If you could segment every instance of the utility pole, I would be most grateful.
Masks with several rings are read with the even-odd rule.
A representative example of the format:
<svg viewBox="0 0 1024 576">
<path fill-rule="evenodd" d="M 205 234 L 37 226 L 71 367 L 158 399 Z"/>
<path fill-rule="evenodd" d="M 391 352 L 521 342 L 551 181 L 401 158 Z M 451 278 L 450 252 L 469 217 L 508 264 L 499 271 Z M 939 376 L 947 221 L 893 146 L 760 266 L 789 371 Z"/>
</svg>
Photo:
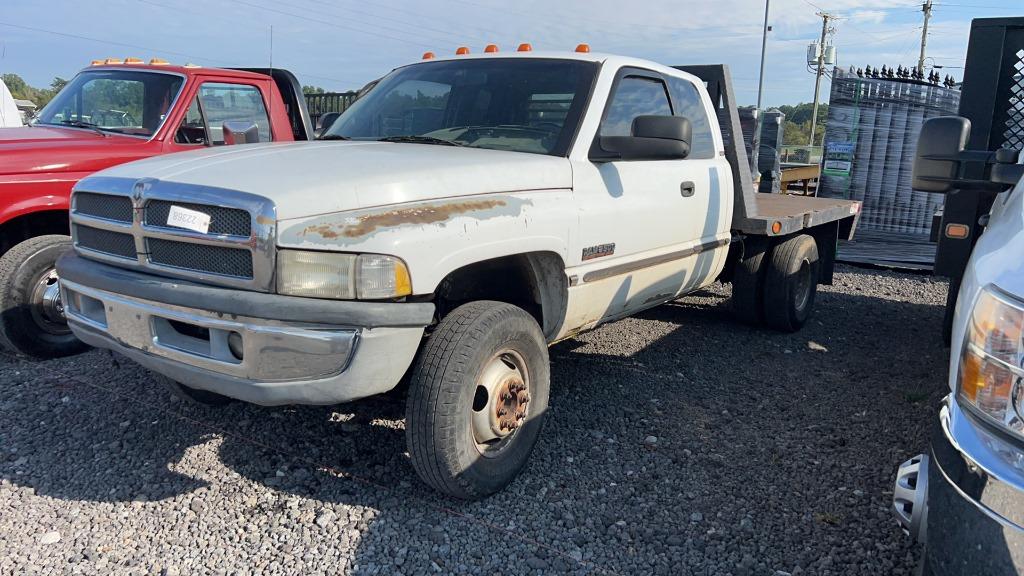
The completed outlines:
<svg viewBox="0 0 1024 576">
<path fill-rule="evenodd" d="M 770 0 L 765 0 L 765 12 L 762 43 L 758 93 L 756 111 L 757 114 L 752 142 L 752 148 L 750 161 L 752 173 L 759 174 L 759 169 L 758 165 L 763 115 L 762 112 L 762 102 L 764 81 L 767 35 L 771 28 L 769 25 L 769 12 Z"/>
<path fill-rule="evenodd" d="M 824 73 L 825 59 L 825 47 L 826 37 L 828 33 L 828 21 L 833 17 L 829 14 L 824 12 L 818 12 L 817 15 L 821 17 L 823 21 L 817 61 L 817 66 L 811 128 L 808 145 L 813 146 L 815 142 L 815 135 L 817 119 L 821 79 Z"/>
<path fill-rule="evenodd" d="M 926 0 L 922 5 L 922 11 L 924 15 L 918 69 L 923 74 L 925 63 L 926 46 L 929 20 L 930 19 L 932 8 L 932 0 Z"/>
</svg>

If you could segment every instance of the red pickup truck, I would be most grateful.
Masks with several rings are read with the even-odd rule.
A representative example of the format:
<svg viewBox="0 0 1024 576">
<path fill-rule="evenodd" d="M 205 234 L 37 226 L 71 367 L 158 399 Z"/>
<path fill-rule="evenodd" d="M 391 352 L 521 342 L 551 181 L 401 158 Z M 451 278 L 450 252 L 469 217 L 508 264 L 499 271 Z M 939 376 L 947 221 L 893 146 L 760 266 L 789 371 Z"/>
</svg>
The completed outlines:
<svg viewBox="0 0 1024 576">
<path fill-rule="evenodd" d="M 77 353 L 85 347 L 66 328 L 54 265 L 58 256 L 70 246 L 68 216 L 70 191 L 77 181 L 91 173 L 119 164 L 156 155 L 234 143 L 312 139 L 314 133 L 299 83 L 291 73 L 280 69 L 218 69 L 187 65 L 178 67 L 156 59 L 147 62 L 132 59 L 96 61 L 76 75 L 27 127 L 0 129 L 0 346 L 32 357 L 49 358 Z"/>
</svg>

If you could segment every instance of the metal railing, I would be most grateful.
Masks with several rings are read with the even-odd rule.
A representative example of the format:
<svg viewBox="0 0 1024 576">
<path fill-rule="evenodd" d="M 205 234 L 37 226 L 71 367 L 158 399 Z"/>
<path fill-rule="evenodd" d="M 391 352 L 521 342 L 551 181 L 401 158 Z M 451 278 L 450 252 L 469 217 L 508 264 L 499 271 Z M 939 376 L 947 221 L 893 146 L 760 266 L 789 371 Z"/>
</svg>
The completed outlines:
<svg viewBox="0 0 1024 576">
<path fill-rule="evenodd" d="M 305 94 L 306 104 L 314 127 L 317 127 L 319 119 L 323 114 L 330 112 L 342 112 L 354 102 L 357 96 L 357 92 L 353 91 L 338 93 L 327 93 Z"/>
</svg>

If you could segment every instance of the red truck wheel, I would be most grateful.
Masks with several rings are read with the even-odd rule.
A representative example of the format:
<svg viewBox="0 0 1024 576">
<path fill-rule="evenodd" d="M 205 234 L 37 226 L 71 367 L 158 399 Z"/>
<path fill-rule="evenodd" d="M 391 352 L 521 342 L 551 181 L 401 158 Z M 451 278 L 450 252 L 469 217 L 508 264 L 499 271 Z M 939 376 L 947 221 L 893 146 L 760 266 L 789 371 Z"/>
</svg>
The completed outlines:
<svg viewBox="0 0 1024 576">
<path fill-rule="evenodd" d="M 57 283 L 55 265 L 57 258 L 72 246 L 69 237 L 61 235 L 46 235 L 29 239 L 13 247 L 0 258 L 0 346 L 21 354 L 41 359 L 67 356 L 84 351 L 88 347 L 72 334 L 64 318 L 63 308 Z"/>
</svg>

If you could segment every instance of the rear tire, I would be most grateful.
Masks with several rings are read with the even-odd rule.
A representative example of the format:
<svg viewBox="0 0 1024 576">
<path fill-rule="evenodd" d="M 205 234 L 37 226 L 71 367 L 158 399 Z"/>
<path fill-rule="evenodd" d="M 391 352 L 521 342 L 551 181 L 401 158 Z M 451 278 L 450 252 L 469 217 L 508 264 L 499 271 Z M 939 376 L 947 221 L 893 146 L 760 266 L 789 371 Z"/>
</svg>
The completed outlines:
<svg viewBox="0 0 1024 576">
<path fill-rule="evenodd" d="M 79 353 L 89 348 L 71 333 L 64 318 L 55 268 L 56 261 L 63 253 L 71 248 L 71 238 L 61 235 L 45 235 L 28 239 L 14 246 L 0 258 L 0 346 L 24 355 L 40 359 L 56 358 Z"/>
<path fill-rule="evenodd" d="M 736 318 L 749 325 L 757 326 L 764 322 L 763 305 L 763 285 L 765 256 L 768 250 L 768 243 L 765 239 L 752 237 L 744 240 L 743 245 L 743 257 L 736 262 L 732 280 L 732 290 L 731 307 Z"/>
<path fill-rule="evenodd" d="M 422 348 L 414 364 L 407 405 L 406 432 L 408 448 L 414 468 L 425 483 L 444 494 L 463 499 L 479 499 L 494 493 L 508 485 L 525 466 L 541 431 L 548 401 L 550 371 L 547 346 L 541 330 L 535 319 L 523 309 L 501 302 L 477 301 L 460 306 L 442 320 Z"/>
<path fill-rule="evenodd" d="M 814 239 L 807 235 L 797 235 L 783 241 L 772 248 L 766 267 L 764 283 L 764 317 L 768 326 L 779 331 L 794 332 L 800 329 L 812 314 L 819 276 L 819 261 L 817 248 Z"/>
</svg>

